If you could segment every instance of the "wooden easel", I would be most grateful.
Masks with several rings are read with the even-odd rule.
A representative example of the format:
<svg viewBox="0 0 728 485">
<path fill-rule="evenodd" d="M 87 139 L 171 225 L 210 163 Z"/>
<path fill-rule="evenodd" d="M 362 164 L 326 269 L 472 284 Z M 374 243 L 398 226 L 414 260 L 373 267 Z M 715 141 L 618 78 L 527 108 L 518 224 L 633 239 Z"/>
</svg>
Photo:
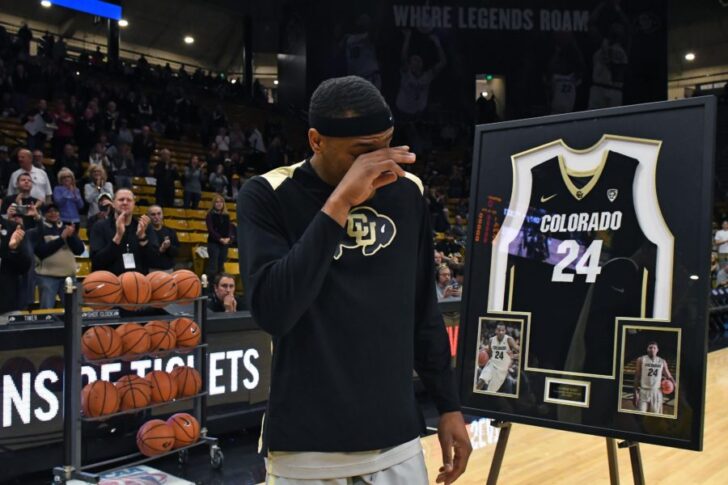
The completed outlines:
<svg viewBox="0 0 728 485">
<path fill-rule="evenodd" d="M 606 438 L 607 452 L 610 480 L 610 485 L 620 485 L 617 452 L 618 448 L 629 448 L 634 485 L 645 485 L 645 480 L 640 451 L 639 442 L 629 441 L 625 441 L 618 443 L 616 439 L 612 438 Z M 492 461 L 487 481 L 487 485 L 496 485 L 497 483 L 507 444 L 512 425 L 510 422 L 498 421 L 494 420 L 491 425 L 500 429 L 498 440 Z"/>
</svg>

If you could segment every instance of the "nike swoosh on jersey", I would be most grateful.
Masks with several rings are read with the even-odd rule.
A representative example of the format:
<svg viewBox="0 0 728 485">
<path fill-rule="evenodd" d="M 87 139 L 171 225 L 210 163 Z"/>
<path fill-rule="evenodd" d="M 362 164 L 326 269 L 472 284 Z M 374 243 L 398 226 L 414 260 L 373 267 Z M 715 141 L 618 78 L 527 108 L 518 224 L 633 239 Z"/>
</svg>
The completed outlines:
<svg viewBox="0 0 728 485">
<path fill-rule="evenodd" d="M 558 195 L 559 194 L 554 194 L 550 196 L 541 196 L 540 201 L 541 202 L 543 203 L 548 201 L 552 199 Z"/>
</svg>

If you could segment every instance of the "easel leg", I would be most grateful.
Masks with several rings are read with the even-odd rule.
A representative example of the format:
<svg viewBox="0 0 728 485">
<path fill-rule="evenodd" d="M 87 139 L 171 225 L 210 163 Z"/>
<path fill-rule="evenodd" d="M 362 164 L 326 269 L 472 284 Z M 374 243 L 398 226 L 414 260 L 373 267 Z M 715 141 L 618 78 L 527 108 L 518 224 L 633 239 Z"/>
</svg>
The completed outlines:
<svg viewBox="0 0 728 485">
<path fill-rule="evenodd" d="M 496 485 L 497 483 L 500 470 L 503 460 L 511 427 L 511 422 L 506 422 L 496 421 L 491 425 L 500 429 L 499 436 L 492 462 L 487 481 L 487 485 Z"/>
<path fill-rule="evenodd" d="M 634 481 L 635 485 L 645 485 L 645 480 L 641 457 L 641 451 L 640 453 L 639 443 L 635 443 L 633 447 L 632 445 L 629 450 L 630 452 L 630 458 L 631 462 Z"/>
<path fill-rule="evenodd" d="M 619 485 L 619 474 L 617 454 L 617 444 L 615 439 L 611 438 L 606 438 L 607 451 L 609 472 L 610 480 L 610 485 Z"/>
<path fill-rule="evenodd" d="M 637 485 L 645 485 L 645 478 L 642 464 L 641 455 L 638 442 L 626 441 L 618 444 L 619 448 L 629 448 L 634 484 Z"/>
</svg>

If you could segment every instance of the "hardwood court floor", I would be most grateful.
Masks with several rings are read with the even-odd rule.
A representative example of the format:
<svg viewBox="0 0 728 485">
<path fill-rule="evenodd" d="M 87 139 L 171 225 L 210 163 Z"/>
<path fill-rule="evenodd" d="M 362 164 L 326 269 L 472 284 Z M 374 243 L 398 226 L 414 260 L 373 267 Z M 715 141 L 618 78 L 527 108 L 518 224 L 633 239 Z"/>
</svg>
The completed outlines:
<svg viewBox="0 0 728 485">
<path fill-rule="evenodd" d="M 517 424 L 514 424 L 511 433 L 498 483 L 510 485 L 531 484 L 609 484 L 609 475 L 606 456 L 606 438 Z M 641 445 L 645 477 L 648 484 L 728 484 L 728 348 L 708 354 L 707 395 L 703 452 L 695 452 L 651 445 Z M 457 485 L 483 485 L 486 480 L 494 450 L 496 444 L 490 444 L 473 452 L 466 473 L 457 481 Z M 434 481 L 442 461 L 436 434 L 423 439 L 423 444 L 430 481 Z M 621 484 L 632 484 L 632 478 L 628 450 L 618 450 Z"/>
</svg>

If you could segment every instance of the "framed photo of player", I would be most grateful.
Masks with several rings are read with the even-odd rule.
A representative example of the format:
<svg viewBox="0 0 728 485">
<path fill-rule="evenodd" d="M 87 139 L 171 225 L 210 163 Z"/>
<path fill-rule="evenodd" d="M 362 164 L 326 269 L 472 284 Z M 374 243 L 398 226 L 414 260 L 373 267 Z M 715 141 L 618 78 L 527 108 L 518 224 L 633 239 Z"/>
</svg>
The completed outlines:
<svg viewBox="0 0 728 485">
<path fill-rule="evenodd" d="M 479 325 L 479 335 L 477 349 L 475 380 L 473 384 L 474 392 L 513 398 L 517 398 L 520 378 L 521 363 L 520 354 L 520 344 L 523 334 L 523 319 L 481 317 Z"/>
<path fill-rule="evenodd" d="M 482 125 L 476 129 L 470 200 L 470 218 L 459 346 L 458 363 L 461 397 L 466 412 L 503 420 L 697 450 L 702 444 L 708 313 L 709 269 L 716 104 L 712 96 Z M 644 413 L 638 404 L 623 403 L 623 396 L 630 393 L 635 362 L 623 360 L 649 355 L 646 347 L 633 351 L 632 344 L 652 331 L 667 365 L 659 380 L 669 373 L 684 392 L 675 391 L 660 403 L 658 394 Z M 506 335 L 512 321 L 522 322 L 515 395 L 510 385 L 492 390 L 499 382 L 477 362 L 493 356 L 487 349 L 498 321 L 504 322 Z M 674 425 L 654 426 L 654 418 L 672 418 Z M 651 329 L 621 334 L 627 324 Z M 652 392 L 657 379 L 652 376 L 643 383 Z M 679 362 L 682 372 L 672 372 Z"/>
<path fill-rule="evenodd" d="M 679 389 L 681 328 L 651 327 L 625 324 L 622 328 L 622 339 L 620 363 L 620 394 L 618 406 L 619 412 L 677 419 Z"/>
</svg>

